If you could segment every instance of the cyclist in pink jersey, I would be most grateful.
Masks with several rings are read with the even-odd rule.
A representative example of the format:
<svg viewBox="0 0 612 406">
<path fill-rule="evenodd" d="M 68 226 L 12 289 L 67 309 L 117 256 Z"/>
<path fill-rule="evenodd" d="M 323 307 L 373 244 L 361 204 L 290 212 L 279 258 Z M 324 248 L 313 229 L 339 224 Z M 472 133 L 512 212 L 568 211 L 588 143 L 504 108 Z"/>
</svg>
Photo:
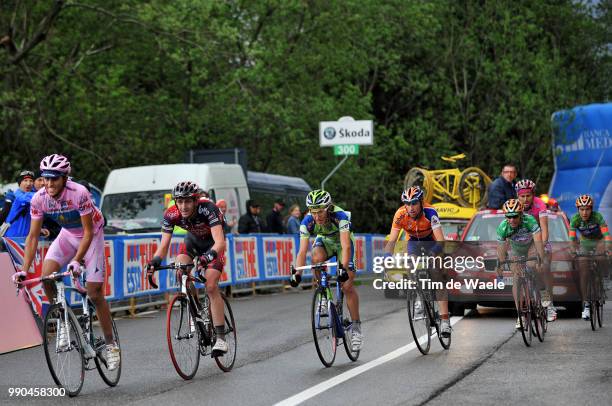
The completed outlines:
<svg viewBox="0 0 612 406">
<path fill-rule="evenodd" d="M 55 154 L 43 158 L 40 167 L 45 187 L 40 189 L 32 199 L 30 209 L 32 219 L 29 233 L 26 240 L 23 269 L 14 276 L 16 280 L 25 279 L 25 272 L 31 267 L 37 248 L 43 217 L 51 218 L 63 228 L 51 245 L 43 262 L 42 276 L 47 276 L 67 265 L 72 272 L 78 273 L 82 265 L 86 271 L 86 286 L 89 297 L 95 304 L 102 329 L 105 335 L 108 369 L 113 370 L 118 367 L 120 359 L 120 350 L 113 338 L 110 310 L 104 296 L 105 257 L 104 252 L 103 215 L 93 204 L 90 194 L 84 186 L 67 178 L 71 169 L 70 162 L 63 156 Z M 56 295 L 55 285 L 51 282 L 44 282 L 43 288 L 50 303 Z M 60 346 L 62 340 L 60 331 Z"/>
<path fill-rule="evenodd" d="M 550 322 L 556 320 L 557 314 L 556 310 L 553 304 L 552 288 L 553 282 L 553 278 L 550 271 L 551 255 L 552 250 L 549 240 L 548 219 L 547 215 L 548 213 L 546 204 L 539 198 L 535 196 L 535 190 L 536 184 L 532 181 L 528 179 L 522 179 L 516 183 L 515 187 L 519 201 L 523 204 L 524 212 L 534 217 L 540 226 L 542 239 L 545 249 L 545 254 L 543 260 L 542 267 L 539 273 L 543 280 L 546 289 L 541 291 L 542 305 L 547 308 L 547 320 Z"/>
</svg>

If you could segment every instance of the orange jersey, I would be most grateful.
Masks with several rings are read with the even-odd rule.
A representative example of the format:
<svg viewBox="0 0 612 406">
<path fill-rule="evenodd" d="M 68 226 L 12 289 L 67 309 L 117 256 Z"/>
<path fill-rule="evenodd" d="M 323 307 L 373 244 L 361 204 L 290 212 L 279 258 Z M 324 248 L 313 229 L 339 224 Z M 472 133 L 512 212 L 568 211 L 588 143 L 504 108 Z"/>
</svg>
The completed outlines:
<svg viewBox="0 0 612 406">
<path fill-rule="evenodd" d="M 421 214 L 415 220 L 409 216 L 407 206 L 400 207 L 395 213 L 392 225 L 392 229 L 400 230 L 402 229 L 406 231 L 411 241 L 412 240 L 433 240 L 433 231 L 441 226 L 439 218 L 436 210 L 429 206 L 425 205 Z"/>
</svg>

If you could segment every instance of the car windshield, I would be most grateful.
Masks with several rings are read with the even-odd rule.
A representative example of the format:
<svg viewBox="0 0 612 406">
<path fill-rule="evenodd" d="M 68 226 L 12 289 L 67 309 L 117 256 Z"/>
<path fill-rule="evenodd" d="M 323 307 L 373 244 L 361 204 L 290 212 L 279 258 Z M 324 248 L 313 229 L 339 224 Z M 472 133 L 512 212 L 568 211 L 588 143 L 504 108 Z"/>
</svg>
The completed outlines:
<svg viewBox="0 0 612 406">
<path fill-rule="evenodd" d="M 449 236 L 452 235 L 456 238 L 460 237 L 467 223 L 453 222 L 448 222 L 441 219 L 442 230 L 443 228 L 443 233 L 446 239 L 449 239 Z"/>
<path fill-rule="evenodd" d="M 496 231 L 498 226 L 504 219 L 503 214 L 479 214 L 474 220 L 469 228 L 464 241 L 497 241 L 497 235 Z M 550 215 L 548 223 L 549 233 L 549 241 L 554 242 L 562 242 L 569 241 L 569 238 L 567 228 L 562 216 L 558 215 Z"/>
<path fill-rule="evenodd" d="M 107 195 L 104 198 L 102 211 L 106 218 L 110 228 L 125 231 L 159 231 L 161 227 L 161 221 L 165 207 L 164 205 L 168 191 L 155 191 L 137 192 Z"/>
</svg>

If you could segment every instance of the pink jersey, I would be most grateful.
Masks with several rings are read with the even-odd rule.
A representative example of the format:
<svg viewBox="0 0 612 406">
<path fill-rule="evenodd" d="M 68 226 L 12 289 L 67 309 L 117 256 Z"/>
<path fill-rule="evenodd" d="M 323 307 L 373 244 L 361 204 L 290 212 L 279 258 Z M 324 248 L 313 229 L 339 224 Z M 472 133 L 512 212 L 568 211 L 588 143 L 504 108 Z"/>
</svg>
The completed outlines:
<svg viewBox="0 0 612 406">
<path fill-rule="evenodd" d="M 75 182 L 68 180 L 64 189 L 57 199 L 48 195 L 45 188 L 41 188 L 33 197 L 31 201 L 30 210 L 32 219 L 41 219 L 45 216 L 52 219 L 68 232 L 75 236 L 79 237 L 83 235 L 83 230 L 81 217 L 89 214 L 93 214 L 92 219 L 95 233 L 99 232 L 103 227 L 104 221 L 102 214 L 94 205 L 89 192 L 84 186 Z"/>
<path fill-rule="evenodd" d="M 532 215 L 538 222 L 539 224 L 540 220 L 540 217 L 545 217 L 547 214 L 547 207 L 545 203 L 539 198 L 538 197 L 534 197 L 530 209 L 525 212 L 526 213 Z"/>
</svg>

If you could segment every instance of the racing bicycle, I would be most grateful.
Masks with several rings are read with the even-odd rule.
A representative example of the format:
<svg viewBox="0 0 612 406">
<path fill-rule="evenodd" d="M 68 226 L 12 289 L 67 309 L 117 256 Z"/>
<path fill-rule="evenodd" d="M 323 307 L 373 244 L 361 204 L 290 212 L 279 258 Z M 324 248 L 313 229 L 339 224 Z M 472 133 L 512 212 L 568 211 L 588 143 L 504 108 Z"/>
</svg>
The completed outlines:
<svg viewBox="0 0 612 406">
<path fill-rule="evenodd" d="M 153 268 L 155 271 L 165 269 L 174 270 L 179 291 L 171 300 L 168 306 L 166 332 L 168 346 L 171 360 L 179 376 L 186 380 L 192 379 L 195 375 L 199 366 L 200 356 L 211 356 L 222 371 L 229 372 L 233 367 L 236 359 L 237 343 L 236 325 L 230 304 L 225 295 L 221 294 L 224 304 L 224 313 L 225 339 L 229 348 L 227 353 L 218 355 L 211 352 L 217 337 L 214 327 L 211 313 L 210 300 L 206 291 L 206 279 L 202 276 L 197 278 L 190 274 L 194 266 L 197 270 L 199 258 L 195 257 L 194 264 L 186 264 L 174 263 Z M 204 290 L 199 303 L 192 293 L 193 282 L 200 282 L 204 284 Z M 157 289 L 158 285 L 154 282 L 152 273 L 148 275 L 150 285 Z"/>
<path fill-rule="evenodd" d="M 84 382 L 85 371 L 97 369 L 101 377 L 106 384 L 113 387 L 118 384 L 121 373 L 121 361 L 116 369 L 109 371 L 106 356 L 106 344 L 100 324 L 96 320 L 96 308 L 83 287 L 78 277 L 73 277 L 74 287 L 65 286 L 64 277 L 73 276 L 71 271 L 65 271 L 19 282 L 17 294 L 24 287 L 46 281 L 53 281 L 58 289 L 54 302 L 49 308 L 44 318 L 43 329 L 43 346 L 47 364 L 54 382 L 60 387 L 65 388 L 67 394 L 71 397 L 77 396 L 81 390 Z M 82 314 L 77 317 L 67 302 L 65 295 L 69 290 L 75 290 L 81 296 L 82 304 Z M 120 349 L 119 337 L 115 323 L 111 316 L 113 340 Z M 86 271 L 81 266 L 81 275 Z"/>
<path fill-rule="evenodd" d="M 292 268 L 292 273 L 298 270 L 312 269 L 313 273 L 319 271 L 320 277 L 312 299 L 311 316 L 311 326 L 316 350 L 319 358 L 325 367 L 331 367 L 335 361 L 337 346 L 342 343 L 349 358 L 353 362 L 358 359 L 360 351 L 353 351 L 351 343 L 352 322 L 342 315 L 349 312 L 344 301 L 344 295 L 341 287 L 343 282 L 337 281 L 335 291 L 335 295 L 330 283 L 331 277 L 328 273 L 328 268 L 339 265 L 337 262 L 324 262 L 316 264 Z"/>
</svg>

